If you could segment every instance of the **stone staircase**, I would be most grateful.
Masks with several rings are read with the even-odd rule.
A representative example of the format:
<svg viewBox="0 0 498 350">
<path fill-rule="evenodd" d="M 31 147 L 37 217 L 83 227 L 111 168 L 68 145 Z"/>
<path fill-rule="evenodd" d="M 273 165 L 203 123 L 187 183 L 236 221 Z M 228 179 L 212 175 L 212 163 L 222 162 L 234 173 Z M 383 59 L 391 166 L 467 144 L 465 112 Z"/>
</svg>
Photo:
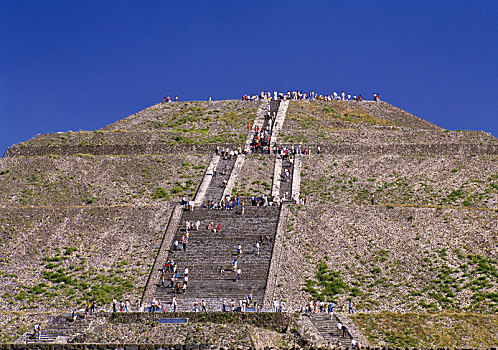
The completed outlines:
<svg viewBox="0 0 498 350">
<path fill-rule="evenodd" d="M 270 103 L 270 111 L 271 113 L 276 112 L 278 112 L 279 107 L 281 102 L 281 100 L 271 100 Z"/>
<path fill-rule="evenodd" d="M 269 116 L 263 117 L 262 124 L 258 126 L 262 130 L 268 130 L 270 138 L 267 142 L 265 139 L 261 139 L 259 142 L 261 142 L 261 146 L 270 146 L 270 142 L 272 133 L 273 132 L 276 119 L 277 118 L 272 116 L 275 114 L 276 115 L 278 111 L 280 104 L 280 100 L 272 100 L 267 102 L 265 113 L 269 112 Z M 257 141 L 254 139 L 249 140 L 255 145 Z M 252 150 L 255 152 L 263 152 L 260 148 L 259 150 Z M 254 137 L 254 134 L 251 135 Z"/>
<path fill-rule="evenodd" d="M 211 181 L 208 187 L 204 196 L 204 203 L 207 201 L 214 201 L 215 203 L 219 202 L 222 198 L 224 189 L 225 189 L 225 184 L 229 179 L 233 169 L 236 159 L 232 157 L 231 159 L 221 156 L 216 168 L 216 176 L 212 177 Z"/>
<path fill-rule="evenodd" d="M 199 230 L 191 230 L 189 242 L 186 251 L 179 250 L 174 252 L 171 245 L 168 257 L 174 260 L 180 272 L 178 282 L 182 280 L 185 267 L 189 268 L 189 280 L 186 294 L 176 294 L 173 289 L 169 287 L 172 273 L 167 273 L 166 286 L 157 285 L 153 296 L 164 304 L 171 302 L 172 298 L 176 295 L 178 304 L 178 311 L 192 311 L 195 298 L 200 302 L 205 299 L 209 311 L 220 311 L 223 299 L 230 303 L 234 301 L 238 304 L 239 299 L 245 299 L 250 292 L 254 300 L 261 306 L 263 300 L 275 238 L 276 229 L 279 217 L 279 207 L 258 207 L 246 206 L 244 215 L 240 214 L 240 208 L 229 210 L 197 209 L 191 212 L 184 211 L 181 222 L 173 239 L 181 242 L 181 238 L 186 232 L 186 221 L 195 221 L 200 220 L 201 224 Z M 237 257 L 238 266 L 241 270 L 241 281 L 235 281 L 236 274 L 232 269 L 232 263 Z M 261 237 L 268 235 L 269 240 L 260 244 L 259 255 L 253 252 L 256 243 Z M 218 233 L 205 228 L 211 221 L 216 225 L 221 224 L 221 229 Z M 242 255 L 236 254 L 239 243 L 242 247 Z M 165 260 L 159 264 L 164 266 Z M 224 273 L 220 272 L 223 267 Z"/>
<path fill-rule="evenodd" d="M 338 329 L 337 325 L 340 321 L 338 317 L 334 314 L 331 314 L 325 312 L 314 314 L 310 317 L 313 324 L 317 329 L 319 333 L 324 339 L 326 343 L 333 345 L 338 345 L 339 343 L 343 346 L 350 346 L 351 344 L 352 337 L 349 331 L 347 332 L 347 336 L 343 338 L 343 331 Z"/>
<path fill-rule="evenodd" d="M 193 211 L 183 211 L 178 227 L 158 256 L 163 256 L 157 262 L 155 271 L 163 267 L 170 258 L 174 260 L 180 274 L 176 282 L 183 284 L 183 273 L 186 266 L 189 270 L 188 288 L 185 294 L 176 294 L 169 282 L 173 272 L 166 272 L 164 287 L 156 278 L 150 287 L 147 299 L 143 301 L 146 308 L 153 298 L 159 299 L 167 311 L 171 311 L 173 307 L 167 305 L 176 295 L 178 311 L 192 311 L 195 299 L 200 302 L 205 299 L 209 311 L 221 311 L 223 299 L 229 305 L 233 300 L 238 306 L 238 301 L 246 298 L 250 293 L 257 305 L 262 305 L 268 277 L 280 210 L 280 206 L 270 207 L 258 207 L 248 206 L 250 200 L 246 199 L 245 213 L 241 214 L 241 207 L 230 210 L 215 210 L 196 207 Z M 225 193 L 230 195 L 230 184 L 236 176 L 238 166 L 242 165 L 244 154 L 237 159 L 220 157 L 216 167 L 216 176 L 213 176 L 204 192 L 203 203 L 210 201 L 220 202 Z M 195 222 L 201 222 L 199 230 L 190 230 L 189 242 L 186 251 L 182 251 L 182 236 L 186 234 L 186 221 Z M 268 101 L 265 106 L 271 115 L 278 113 L 281 101 Z M 260 110 L 261 115 L 258 123 L 260 128 L 272 128 L 272 118 L 261 118 L 263 110 Z M 236 273 L 232 268 L 232 262 L 237 258 L 242 277 L 240 281 L 235 281 Z M 216 226 L 221 223 L 221 231 L 206 230 L 206 226 L 211 222 Z M 260 245 L 259 255 L 254 253 L 255 244 L 263 237 L 267 237 Z M 176 240 L 180 243 L 177 251 L 173 251 L 173 244 Z M 242 247 L 242 255 L 236 254 L 239 243 Z M 251 131 L 248 136 L 248 145 L 252 140 Z M 292 180 L 288 179 L 288 186 L 290 189 Z"/>
<path fill-rule="evenodd" d="M 270 112 L 269 110 L 271 117 L 274 114 L 278 113 L 281 101 L 279 100 L 273 100 L 271 101 L 270 102 Z M 268 127 L 271 131 L 271 133 L 273 133 L 275 125 L 276 120 L 276 116 L 275 118 L 271 119 L 273 118 L 266 119 L 263 125 L 263 128 Z M 270 124 L 271 122 L 271 126 Z"/>
<path fill-rule="evenodd" d="M 286 200 L 291 200 L 292 198 L 292 193 L 293 167 L 293 162 L 290 161 L 288 157 L 285 158 L 287 159 L 283 159 L 282 162 L 281 178 L 280 187 L 280 198 L 283 198 L 285 196 Z M 286 169 L 289 173 L 289 176 L 287 177 L 284 176 Z"/>
<path fill-rule="evenodd" d="M 94 319 L 91 315 L 86 318 L 80 317 L 74 322 L 71 321 L 71 313 L 58 315 L 51 319 L 49 323 L 42 326 L 42 330 L 40 339 L 37 338 L 33 331 L 26 333 L 23 337 L 25 343 L 64 343 L 71 342 L 72 339 L 78 335 L 84 333 L 91 325 Z"/>
</svg>

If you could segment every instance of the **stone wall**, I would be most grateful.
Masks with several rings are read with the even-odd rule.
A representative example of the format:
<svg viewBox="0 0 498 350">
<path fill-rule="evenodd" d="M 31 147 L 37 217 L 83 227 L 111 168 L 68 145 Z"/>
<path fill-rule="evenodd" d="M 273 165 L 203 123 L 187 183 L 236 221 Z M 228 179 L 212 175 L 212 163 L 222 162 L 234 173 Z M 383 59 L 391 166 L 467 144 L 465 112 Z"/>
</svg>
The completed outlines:
<svg viewBox="0 0 498 350">
<path fill-rule="evenodd" d="M 432 155 L 404 155 L 400 154 L 366 155 L 311 154 L 302 156 L 302 173 L 301 192 L 308 197 L 308 203 L 333 204 L 351 204 L 370 205 L 372 193 L 375 198 L 375 203 L 384 205 L 395 204 L 418 206 L 438 206 L 491 208 L 498 209 L 498 176 L 497 171 L 498 157 L 494 155 L 446 155 L 442 156 Z"/>
<path fill-rule="evenodd" d="M 227 313 L 213 312 L 205 313 L 183 312 L 177 313 L 118 313 L 110 314 L 109 321 L 113 323 L 142 323 L 159 322 L 159 319 L 170 318 L 188 318 L 188 323 L 204 323 L 227 324 L 235 325 L 246 324 L 251 324 L 259 327 L 273 330 L 281 333 L 286 331 L 288 327 L 293 326 L 298 314 L 288 313 Z"/>
<path fill-rule="evenodd" d="M 281 256 L 283 247 L 283 236 L 285 233 L 285 225 L 289 210 L 289 204 L 283 204 L 280 209 L 279 220 L 275 237 L 275 242 L 271 260 L 269 272 L 267 281 L 263 303 L 263 307 L 266 309 L 272 309 L 273 301 L 275 296 L 276 282 L 279 277 L 279 272 L 281 268 L 280 263 Z"/>
<path fill-rule="evenodd" d="M 374 154 L 378 155 L 385 154 L 406 154 L 429 155 L 454 155 L 458 154 L 465 155 L 472 155 L 470 154 L 481 155 L 487 154 L 494 155 L 498 155 L 498 144 L 488 143 L 490 144 L 480 143 L 412 143 L 401 144 L 393 143 L 377 144 L 351 143 L 345 143 L 341 144 L 307 144 L 301 145 L 302 149 L 310 146 L 315 154 L 319 145 L 322 153 L 338 154 L 343 155 L 366 154 Z M 292 147 L 292 144 L 283 144 L 279 147 Z"/>
<path fill-rule="evenodd" d="M 178 153 L 180 154 L 156 155 L 98 156 L 90 155 L 23 157 L 12 157 L 0 158 L 0 204 L 6 206 L 66 206 L 77 205 L 92 206 L 96 205 L 105 206 L 120 204 L 137 205 L 159 205 L 165 201 L 177 200 L 183 196 L 192 198 L 209 162 L 209 155 L 203 154 Z"/>
<path fill-rule="evenodd" d="M 81 154 L 104 155 L 118 155 L 163 154 L 198 153 L 205 154 L 214 152 L 217 146 L 222 147 L 238 148 L 240 144 L 205 144 L 201 145 L 197 144 L 137 144 L 133 145 L 119 144 L 106 144 L 104 145 L 66 145 L 36 146 L 30 146 L 14 145 L 6 150 L 4 157 L 34 156 L 57 155 L 63 156 Z"/>
<path fill-rule="evenodd" d="M 30 350 L 113 350 L 117 349 L 128 350 L 163 350 L 167 349 L 176 350 L 196 350 L 219 349 L 228 349 L 227 347 L 205 344 L 178 344 L 174 345 L 168 344 L 144 344 L 122 343 L 107 343 L 97 344 L 93 343 L 65 344 L 35 344 L 0 344 L 0 350 L 19 350 L 23 349 Z M 342 347 L 335 347 L 321 346 L 319 347 L 309 346 L 305 349 L 312 350 L 340 350 L 345 349 Z M 363 350 L 398 350 L 401 348 L 395 347 L 362 347 Z M 257 349 L 252 347 L 237 347 L 237 349 Z M 487 350 L 496 350 L 496 347 L 491 347 Z M 424 348 L 424 350 L 436 350 L 433 348 Z M 301 347 L 296 347 L 296 349 L 301 349 Z M 419 350 L 415 348 L 412 348 L 412 350 Z M 452 350 L 460 350 L 456 348 Z M 470 350 L 468 349 L 460 349 L 463 350 Z"/>
<path fill-rule="evenodd" d="M 178 203 L 173 210 L 170 218 L 167 227 L 160 245 L 158 253 L 155 258 L 151 271 L 149 275 L 144 292 L 141 299 L 141 305 L 144 305 L 144 303 L 148 303 L 152 299 L 152 295 L 155 289 L 156 284 L 158 284 L 160 280 L 160 275 L 161 275 L 159 270 L 161 261 L 166 261 L 169 252 L 169 248 L 171 245 L 182 216 L 182 206 Z"/>
<path fill-rule="evenodd" d="M 162 154 L 191 153 L 213 153 L 217 146 L 222 147 L 238 148 L 240 144 L 207 144 L 203 145 L 193 144 L 187 145 L 179 144 L 175 145 L 169 144 L 144 144 L 130 145 L 108 144 L 106 145 L 71 145 L 63 146 L 59 145 L 47 146 L 26 146 L 14 145 L 6 150 L 4 157 L 58 155 L 63 156 L 79 154 L 106 155 Z M 302 147 L 311 147 L 315 153 L 318 145 L 323 153 L 346 154 L 434 154 L 438 155 L 459 154 L 498 154 L 498 144 L 474 143 L 433 143 L 401 144 L 391 143 L 370 145 L 362 143 L 347 143 L 343 144 L 318 144 L 302 145 Z M 280 146 L 290 147 L 294 144 L 281 144 Z"/>
<path fill-rule="evenodd" d="M 419 208 L 383 206 L 325 205 L 321 206 L 311 204 L 307 206 L 292 206 L 287 217 L 283 237 L 281 261 L 276 283 L 275 299 L 284 301 L 288 310 L 296 310 L 307 303 L 313 296 L 302 287 L 313 286 L 318 294 L 324 287 L 317 282 L 318 264 L 326 263 L 330 274 L 340 279 L 336 284 L 342 286 L 333 297 L 336 305 L 336 311 L 347 310 L 348 300 L 351 297 L 357 312 L 428 312 L 435 313 L 447 310 L 464 310 L 487 313 L 497 312 L 496 305 L 491 298 L 498 290 L 495 284 L 496 276 L 478 266 L 483 264 L 491 271 L 495 271 L 497 263 L 494 257 L 498 255 L 496 230 L 498 226 L 498 212 L 490 210 Z M 479 284 L 479 279 L 493 281 L 489 284 Z"/>
</svg>

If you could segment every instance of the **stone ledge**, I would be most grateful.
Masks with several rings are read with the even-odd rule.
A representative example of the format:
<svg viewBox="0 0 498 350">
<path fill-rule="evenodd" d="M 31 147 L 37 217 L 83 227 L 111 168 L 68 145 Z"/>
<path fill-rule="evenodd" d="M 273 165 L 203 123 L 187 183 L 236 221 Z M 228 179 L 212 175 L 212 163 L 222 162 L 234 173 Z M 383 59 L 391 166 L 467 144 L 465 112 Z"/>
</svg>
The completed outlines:
<svg viewBox="0 0 498 350">
<path fill-rule="evenodd" d="M 322 154 L 329 154 L 351 155 L 360 154 L 360 155 L 369 154 L 379 155 L 380 154 L 406 154 L 429 155 L 452 155 L 456 154 L 469 155 L 483 155 L 487 154 L 494 155 L 498 155 L 498 144 L 459 143 L 406 143 L 402 144 L 390 143 L 371 145 L 359 143 L 339 143 L 335 144 L 305 144 L 301 145 L 301 149 L 311 147 L 312 154 L 316 154 L 317 147 L 320 146 Z M 278 144 L 277 147 L 292 147 L 294 144 Z"/>
<path fill-rule="evenodd" d="M 215 152 L 217 146 L 234 148 L 241 146 L 238 144 L 215 144 L 193 145 L 176 145 L 153 143 L 148 144 L 137 144 L 133 145 L 113 144 L 100 145 L 62 146 L 20 146 L 18 145 L 12 146 L 6 150 L 4 157 L 37 156 L 45 156 L 49 155 L 68 156 L 81 154 L 102 155 L 137 155 L 146 154 L 151 155 L 170 154 L 187 153 L 210 154 Z"/>
</svg>

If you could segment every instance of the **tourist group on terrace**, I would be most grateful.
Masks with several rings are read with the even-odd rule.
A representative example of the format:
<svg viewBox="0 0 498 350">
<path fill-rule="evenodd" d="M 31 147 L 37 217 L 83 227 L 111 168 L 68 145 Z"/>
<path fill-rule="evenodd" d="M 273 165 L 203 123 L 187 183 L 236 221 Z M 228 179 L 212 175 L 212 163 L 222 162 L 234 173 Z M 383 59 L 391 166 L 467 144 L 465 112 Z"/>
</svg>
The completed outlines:
<svg viewBox="0 0 498 350">
<path fill-rule="evenodd" d="M 241 99 L 246 101 L 267 100 L 308 100 L 313 101 L 317 100 L 326 101 L 358 101 L 360 102 L 364 100 L 361 94 L 341 92 L 334 91 L 330 94 L 320 94 L 314 91 L 305 92 L 294 90 L 292 91 L 287 91 L 286 93 L 274 91 L 273 94 L 268 91 L 263 91 L 258 94 L 246 94 L 242 95 Z M 373 93 L 373 101 L 380 101 L 380 93 Z"/>
<path fill-rule="evenodd" d="M 241 100 L 247 101 L 268 100 L 306 100 L 313 101 L 317 100 L 324 101 L 357 101 L 362 102 L 364 99 L 361 94 L 341 92 L 334 91 L 330 94 L 320 94 L 314 91 L 305 92 L 296 90 L 292 90 L 285 93 L 275 91 L 272 93 L 269 91 L 263 91 L 258 94 L 242 94 Z M 173 100 L 169 95 L 164 97 L 162 102 L 165 103 L 178 102 L 179 100 L 177 95 Z M 373 93 L 372 100 L 375 101 L 381 101 L 380 97 L 380 93 Z M 212 98 L 210 95 L 208 101 L 212 102 Z"/>
</svg>

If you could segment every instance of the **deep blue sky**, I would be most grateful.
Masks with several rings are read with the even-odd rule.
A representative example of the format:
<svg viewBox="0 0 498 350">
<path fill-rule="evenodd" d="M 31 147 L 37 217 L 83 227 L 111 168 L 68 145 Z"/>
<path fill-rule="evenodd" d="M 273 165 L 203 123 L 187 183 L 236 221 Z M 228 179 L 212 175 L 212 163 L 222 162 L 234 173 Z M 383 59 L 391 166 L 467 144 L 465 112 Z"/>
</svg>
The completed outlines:
<svg viewBox="0 0 498 350">
<path fill-rule="evenodd" d="M 266 90 L 311 89 L 322 92 L 342 90 L 360 93 L 370 98 L 372 92 L 379 91 L 385 100 L 447 129 L 483 129 L 498 137 L 498 1 L 398 1 L 267 1 L 94 1 L 84 0 L 72 1 L 0 0 L 0 155 L 11 144 L 27 140 L 39 133 L 96 129 L 160 101 L 163 96 L 178 94 L 181 100 L 206 100 L 210 94 L 216 99 L 237 98 L 243 93 Z"/>
</svg>

